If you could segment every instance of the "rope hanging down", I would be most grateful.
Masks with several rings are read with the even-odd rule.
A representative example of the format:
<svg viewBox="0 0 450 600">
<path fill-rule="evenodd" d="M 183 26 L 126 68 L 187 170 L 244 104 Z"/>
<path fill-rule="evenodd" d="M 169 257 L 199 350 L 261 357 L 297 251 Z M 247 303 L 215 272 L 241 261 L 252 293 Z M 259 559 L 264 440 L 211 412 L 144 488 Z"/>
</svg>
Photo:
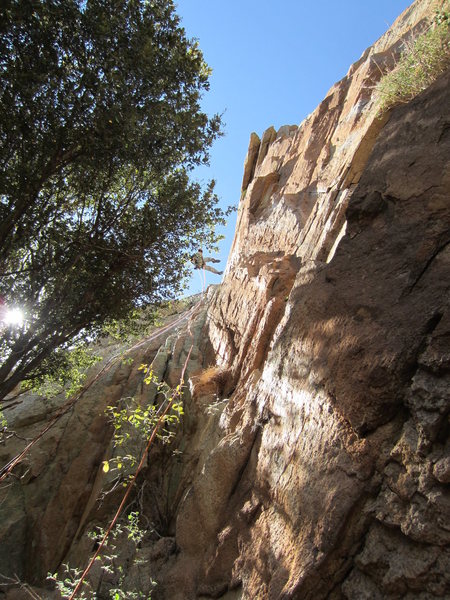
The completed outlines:
<svg viewBox="0 0 450 600">
<path fill-rule="evenodd" d="M 69 599 L 74 600 L 81 587 L 83 582 L 91 569 L 96 559 L 105 545 L 108 538 L 112 530 L 120 516 L 128 498 L 145 463 L 151 447 L 159 429 L 164 421 L 164 418 L 170 409 L 176 398 L 182 396 L 182 387 L 184 383 L 184 377 L 194 344 L 193 335 L 188 323 L 188 332 L 193 341 L 187 354 L 182 370 L 179 383 L 176 389 L 159 418 L 151 434 L 134 475 L 128 485 L 119 507 L 116 512 L 98 547 L 81 576 Z M 199 306 L 203 299 L 204 293 L 204 286 L 202 289 L 202 298 L 189 313 L 193 316 L 195 309 Z"/>
<path fill-rule="evenodd" d="M 82 387 L 82 389 L 65 403 L 42 431 L 29 442 L 23 451 L 10 460 L 0 471 L 0 484 L 12 471 L 24 458 L 38 441 L 67 413 L 96 381 L 104 374 L 110 370 L 117 360 L 144 345 L 153 341 L 163 334 L 168 332 L 187 319 L 192 316 L 203 301 L 203 290 L 202 293 L 202 298 L 187 312 L 174 321 L 133 346 L 124 353 L 119 353 L 111 357 L 95 377 Z"/>
<path fill-rule="evenodd" d="M 164 421 L 164 418 L 170 409 L 175 399 L 182 395 L 182 387 L 186 370 L 194 344 L 192 343 L 187 355 L 182 372 L 179 385 L 167 404 L 152 432 L 135 473 L 128 485 L 122 500 L 113 518 L 98 547 L 81 576 L 69 599 L 73 600 L 76 596 L 85 578 L 91 569 L 94 563 L 104 546 L 123 509 L 128 498 L 135 484 L 136 480 L 146 461 L 149 451 L 159 429 Z"/>
</svg>

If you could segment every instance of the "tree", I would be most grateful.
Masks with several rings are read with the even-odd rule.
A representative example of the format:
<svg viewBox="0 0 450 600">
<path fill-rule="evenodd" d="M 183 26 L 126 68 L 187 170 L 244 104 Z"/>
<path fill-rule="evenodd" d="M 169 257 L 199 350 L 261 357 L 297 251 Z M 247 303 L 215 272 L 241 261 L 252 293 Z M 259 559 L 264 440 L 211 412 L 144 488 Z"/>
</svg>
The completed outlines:
<svg viewBox="0 0 450 600">
<path fill-rule="evenodd" d="M 40 376 L 43 368 L 48 369 L 57 350 L 69 346 L 78 336 L 98 336 L 105 321 L 125 316 L 130 310 L 175 295 L 186 272 L 186 257 L 195 245 L 215 243 L 214 226 L 223 220 L 211 182 L 205 189 L 188 178 L 190 169 L 208 160 L 208 149 L 220 131 L 220 116 L 209 118 L 200 110 L 201 94 L 208 89 L 209 71 L 196 42 L 186 38 L 171 0 L 5 0 L 0 11 L 0 143 L 0 295 L 6 304 L 21 306 L 28 317 L 21 328 L 2 327 L 0 346 L 0 400 L 25 378 Z"/>
</svg>

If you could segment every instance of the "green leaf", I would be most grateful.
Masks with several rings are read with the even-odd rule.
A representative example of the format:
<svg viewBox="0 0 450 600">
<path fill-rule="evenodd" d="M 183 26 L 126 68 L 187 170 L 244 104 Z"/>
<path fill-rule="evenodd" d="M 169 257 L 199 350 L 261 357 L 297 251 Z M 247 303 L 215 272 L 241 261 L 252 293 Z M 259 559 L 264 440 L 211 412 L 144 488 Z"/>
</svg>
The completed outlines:
<svg viewBox="0 0 450 600">
<path fill-rule="evenodd" d="M 0 297 L 28 309 L 26 328 L 33 331 L 33 344 L 17 342 L 21 335 L 28 339 L 24 328 L 15 335 L 0 331 L 0 363 L 6 371 L 0 383 L 0 401 L 14 385 L 13 376 L 40 386 L 46 377 L 54 387 L 74 393 L 83 385 L 87 364 L 70 365 L 69 357 L 76 344 L 84 339 L 96 340 L 106 333 L 121 339 L 130 325 L 139 333 L 141 317 L 136 318 L 136 309 L 157 304 L 178 294 L 189 271 L 184 259 L 206 239 L 211 246 L 217 237 L 214 230 L 222 220 L 212 182 L 203 186 L 189 178 L 193 167 L 207 162 L 210 146 L 220 134 L 221 118 L 203 113 L 199 100 L 208 87 L 209 72 L 200 49 L 187 39 L 171 1 L 105 0 L 98 2 L 69 1 L 9 2 L 0 30 L 3 102 L 0 118 L 0 190 L 0 253 L 2 269 Z"/>
</svg>

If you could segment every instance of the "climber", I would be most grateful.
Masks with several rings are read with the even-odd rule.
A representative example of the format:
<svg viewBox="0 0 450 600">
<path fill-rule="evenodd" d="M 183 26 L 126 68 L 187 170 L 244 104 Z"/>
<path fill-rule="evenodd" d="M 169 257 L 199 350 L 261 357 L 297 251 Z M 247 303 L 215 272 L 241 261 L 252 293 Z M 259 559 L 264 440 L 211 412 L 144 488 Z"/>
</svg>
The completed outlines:
<svg viewBox="0 0 450 600">
<path fill-rule="evenodd" d="M 211 266 L 206 264 L 208 262 L 212 262 L 217 263 L 221 261 L 211 257 L 203 257 L 203 253 L 200 247 L 197 252 L 191 256 L 191 261 L 194 265 L 196 269 L 204 269 L 213 273 L 220 275 L 224 272 L 223 271 L 219 271 L 215 269 L 215 268 Z"/>
</svg>

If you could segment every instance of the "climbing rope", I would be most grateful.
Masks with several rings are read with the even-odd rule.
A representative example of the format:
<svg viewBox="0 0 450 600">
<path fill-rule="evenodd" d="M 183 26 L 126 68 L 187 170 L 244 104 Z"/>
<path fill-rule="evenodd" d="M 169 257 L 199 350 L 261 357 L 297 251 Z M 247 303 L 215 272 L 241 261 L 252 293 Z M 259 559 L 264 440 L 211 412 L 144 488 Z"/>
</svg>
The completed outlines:
<svg viewBox="0 0 450 600">
<path fill-rule="evenodd" d="M 73 397 L 65 403 L 42 431 L 29 442 L 22 452 L 17 455 L 6 464 L 0 472 L 0 483 L 8 476 L 17 465 L 21 462 L 31 449 L 80 399 L 101 376 L 110 370 L 117 360 L 146 344 L 150 343 L 162 335 L 169 332 L 188 318 L 188 332 L 193 340 L 186 357 L 182 370 L 179 383 L 160 416 L 152 432 L 137 468 L 132 478 L 128 484 L 125 493 L 117 510 L 97 549 L 80 578 L 69 599 L 74 600 L 82 584 L 106 542 L 121 513 L 143 467 L 155 438 L 164 421 L 165 417 L 176 399 L 182 395 L 182 388 L 186 371 L 194 345 L 193 335 L 190 328 L 190 321 L 204 300 L 206 278 L 204 268 L 203 275 L 202 290 L 200 300 L 185 313 L 175 320 L 134 345 L 124 353 L 120 352 L 110 358 L 100 371 Z"/>
<path fill-rule="evenodd" d="M 194 345 L 194 341 L 192 332 L 190 328 L 190 322 L 188 322 L 188 330 L 189 334 L 192 339 L 192 343 L 186 357 L 181 374 L 179 384 L 172 395 L 153 429 L 147 444 L 137 468 L 132 478 L 128 484 L 125 493 L 119 506 L 104 535 L 97 549 L 82 574 L 69 599 L 74 600 L 81 587 L 83 582 L 90 571 L 101 551 L 104 547 L 111 532 L 118 520 L 126 504 L 128 498 L 145 463 L 151 447 L 158 432 L 163 423 L 166 415 L 177 398 L 181 397 L 185 374 Z M 191 318 L 195 312 L 195 309 L 201 304 L 204 294 L 204 284 L 202 290 L 202 296 L 200 300 L 190 312 Z"/>
<path fill-rule="evenodd" d="M 137 468 L 130 482 L 128 483 L 127 488 L 121 502 L 96 551 L 88 563 L 70 597 L 69 600 L 73 600 L 80 589 L 82 584 L 93 565 L 96 559 L 105 545 L 112 530 L 120 516 L 128 498 L 145 463 L 151 447 L 158 432 L 164 421 L 166 415 L 176 399 L 182 395 L 182 387 L 186 370 L 194 344 L 192 343 L 187 355 L 182 371 L 179 385 L 173 393 L 164 410 L 161 414 L 152 432 Z"/>
<path fill-rule="evenodd" d="M 173 322 L 165 326 L 134 345 L 124 353 L 120 352 L 110 358 L 100 371 L 86 384 L 81 389 L 78 393 L 67 401 L 58 411 L 43 430 L 30 441 L 24 449 L 7 463 L 0 471 L 0 483 L 4 480 L 29 452 L 32 448 L 65 414 L 71 410 L 78 401 L 92 386 L 103 374 L 107 373 L 118 360 L 142 346 L 155 340 L 162 335 L 168 332 L 187 319 L 193 316 L 196 310 L 201 304 L 203 300 L 203 290 L 202 296 L 198 302 L 185 313 L 178 318 Z"/>
</svg>

